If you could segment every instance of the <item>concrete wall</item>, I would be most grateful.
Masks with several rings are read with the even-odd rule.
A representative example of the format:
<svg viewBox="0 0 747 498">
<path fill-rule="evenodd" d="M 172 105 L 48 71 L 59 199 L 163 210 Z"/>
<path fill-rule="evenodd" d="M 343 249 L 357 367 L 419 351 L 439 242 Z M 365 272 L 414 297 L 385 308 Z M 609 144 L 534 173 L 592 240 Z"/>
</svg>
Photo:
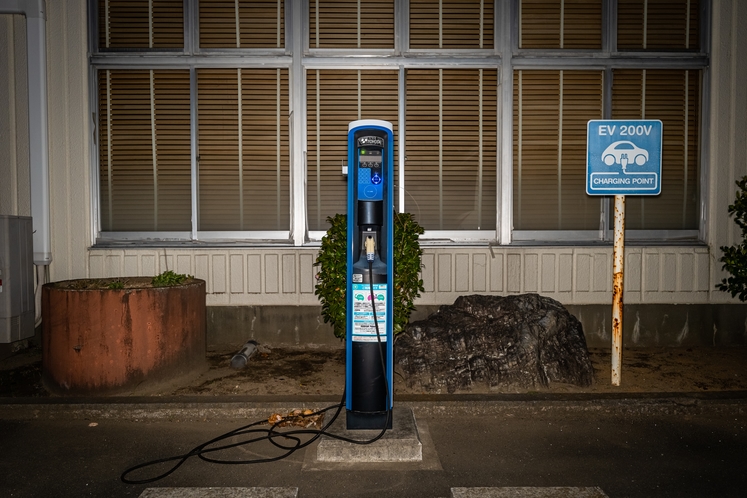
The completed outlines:
<svg viewBox="0 0 747 498">
<path fill-rule="evenodd" d="M 87 53 L 87 17 L 85 0 L 47 0 L 47 28 L 52 241 L 53 261 L 49 271 L 52 280 L 102 276 L 152 275 L 168 268 L 207 279 L 209 306 L 318 306 L 313 292 L 315 248 L 267 247 L 224 249 L 91 249 L 94 201 L 91 197 L 91 149 L 94 132 L 89 105 Z M 747 3 L 736 0 L 713 0 L 712 43 L 708 117 L 710 124 L 701 137 L 708 154 L 702 184 L 708 195 L 705 207 L 706 245 L 627 247 L 625 302 L 634 305 L 736 303 L 730 296 L 713 288 L 725 275 L 721 270 L 719 246 L 736 243 L 740 231 L 727 215 L 727 207 L 734 197 L 734 181 L 747 173 L 747 50 Z M 611 302 L 611 248 L 590 246 L 572 247 L 437 247 L 426 247 L 423 272 L 426 291 L 418 303 L 423 306 L 451 303 L 458 294 L 539 292 L 570 306 L 601 305 Z M 0 163 L 0 213 L 5 214 L 29 214 L 28 164 L 26 142 L 24 20 L 18 16 L 4 15 L 0 17 L 0 131 Z"/>
<path fill-rule="evenodd" d="M 646 305 L 630 304 L 624 307 L 624 323 L 623 344 L 628 348 L 667 347 L 742 346 L 747 345 L 747 304 L 650 304 Z M 207 310 L 208 325 L 207 334 L 208 344 L 215 348 L 238 347 L 251 338 L 264 345 L 296 347 L 341 347 L 342 342 L 334 337 L 331 327 L 321 319 L 319 306 L 209 306 Z M 611 305 L 567 305 L 566 307 L 582 324 L 588 347 L 609 349 L 611 341 Z M 431 305 L 419 305 L 411 317 L 411 322 L 424 319 L 438 310 L 439 306 Z"/>
</svg>

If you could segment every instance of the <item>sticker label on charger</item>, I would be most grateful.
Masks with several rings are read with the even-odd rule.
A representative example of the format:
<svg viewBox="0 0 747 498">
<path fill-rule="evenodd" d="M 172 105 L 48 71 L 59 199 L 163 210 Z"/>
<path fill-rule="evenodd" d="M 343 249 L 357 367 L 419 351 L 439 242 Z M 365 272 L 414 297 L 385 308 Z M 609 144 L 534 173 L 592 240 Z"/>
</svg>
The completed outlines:
<svg viewBox="0 0 747 498">
<path fill-rule="evenodd" d="M 353 329 L 352 342 L 378 342 L 376 327 L 376 323 L 378 323 L 379 333 L 381 342 L 386 342 L 386 308 L 387 284 L 373 284 L 373 296 L 371 293 L 371 284 L 365 283 L 352 283 L 353 305 Z M 374 305 L 376 312 L 376 322 L 374 322 Z"/>
</svg>

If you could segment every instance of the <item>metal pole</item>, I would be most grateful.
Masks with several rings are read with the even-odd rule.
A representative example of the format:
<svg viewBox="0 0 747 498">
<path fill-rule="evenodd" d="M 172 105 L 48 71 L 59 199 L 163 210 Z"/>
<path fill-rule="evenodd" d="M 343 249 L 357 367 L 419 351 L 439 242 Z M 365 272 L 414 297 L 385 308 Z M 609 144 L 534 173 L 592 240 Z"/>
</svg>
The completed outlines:
<svg viewBox="0 0 747 498">
<path fill-rule="evenodd" d="M 612 323 L 611 382 L 613 386 L 619 386 L 621 377 L 622 349 L 622 335 L 624 264 L 624 236 L 625 214 L 625 195 L 614 195 L 614 238 L 613 261 L 613 298 Z"/>
</svg>

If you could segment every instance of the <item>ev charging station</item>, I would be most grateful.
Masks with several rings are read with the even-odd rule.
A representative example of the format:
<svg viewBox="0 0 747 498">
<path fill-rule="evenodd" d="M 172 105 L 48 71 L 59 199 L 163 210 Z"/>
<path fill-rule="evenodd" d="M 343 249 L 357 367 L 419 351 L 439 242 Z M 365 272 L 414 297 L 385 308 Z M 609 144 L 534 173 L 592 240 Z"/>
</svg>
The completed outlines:
<svg viewBox="0 0 747 498">
<path fill-rule="evenodd" d="M 347 276 L 346 301 L 346 418 L 347 430 L 392 428 L 393 388 L 393 128 L 390 122 L 379 120 L 358 120 L 350 123 L 348 133 Z"/>
<path fill-rule="evenodd" d="M 423 458 L 422 447 L 412 410 L 398 409 L 396 431 L 386 431 L 393 428 L 393 292 L 394 288 L 393 243 L 394 228 L 393 199 L 393 127 L 390 122 L 379 120 L 358 120 L 348 124 L 348 168 L 346 311 L 346 369 L 345 398 L 346 410 L 345 429 L 349 431 L 372 429 L 382 431 L 370 440 L 353 439 L 323 432 L 336 421 L 343 422 L 337 415 L 309 442 L 322 435 L 317 448 L 317 460 L 326 462 L 421 462 Z M 131 467 L 122 474 L 121 481 L 132 484 L 144 484 L 167 476 L 177 469 L 187 457 L 201 454 L 209 445 L 235 435 L 237 431 L 232 431 L 196 448 L 190 454 L 166 460 L 180 460 L 172 469 L 153 479 L 133 480 L 127 477 L 134 471 L 166 461 L 161 459 Z M 251 439 L 244 444 L 274 437 L 314 433 L 306 429 L 277 434 L 272 426 L 266 438 Z M 224 463 L 260 463 L 266 459 L 228 461 Z M 361 451 L 341 450 L 339 444 L 347 445 L 351 443 Z M 282 458 L 305 446 L 300 443 L 288 451 Z M 379 442 L 373 451 L 366 451 L 368 444 Z"/>
</svg>

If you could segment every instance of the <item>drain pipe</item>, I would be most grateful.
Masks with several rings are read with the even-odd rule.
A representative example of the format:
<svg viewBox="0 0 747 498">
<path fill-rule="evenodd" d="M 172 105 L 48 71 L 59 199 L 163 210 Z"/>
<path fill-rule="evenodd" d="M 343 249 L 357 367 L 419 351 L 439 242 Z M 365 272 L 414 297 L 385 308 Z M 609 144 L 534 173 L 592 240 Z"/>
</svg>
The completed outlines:
<svg viewBox="0 0 747 498">
<path fill-rule="evenodd" d="M 48 147 L 47 81 L 46 66 L 46 17 L 44 0 L 0 0 L 0 14 L 20 14 L 26 17 L 29 141 L 29 160 L 31 195 L 31 213 L 33 220 L 33 236 L 34 264 L 38 266 L 48 266 L 52 260 L 51 252 L 49 211 L 50 201 Z"/>
</svg>

